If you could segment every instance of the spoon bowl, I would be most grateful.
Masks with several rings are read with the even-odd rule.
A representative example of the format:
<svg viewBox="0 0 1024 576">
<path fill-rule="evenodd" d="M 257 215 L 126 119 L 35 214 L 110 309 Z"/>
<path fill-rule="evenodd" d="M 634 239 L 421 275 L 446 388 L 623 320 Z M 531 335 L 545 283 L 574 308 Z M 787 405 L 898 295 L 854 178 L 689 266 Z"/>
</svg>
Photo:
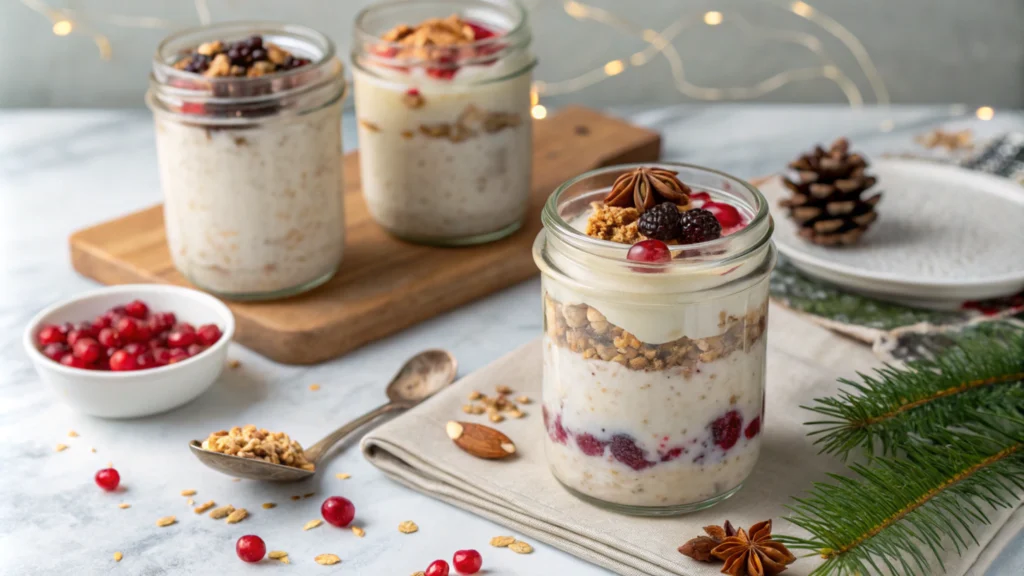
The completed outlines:
<svg viewBox="0 0 1024 576">
<path fill-rule="evenodd" d="M 192 440 L 189 444 L 190 451 L 206 466 L 230 476 L 255 480 L 279 482 L 292 482 L 312 477 L 319 468 L 319 462 L 332 446 L 351 433 L 388 412 L 405 410 L 413 407 L 451 384 L 455 379 L 457 372 L 457 362 L 453 355 L 443 350 L 426 350 L 407 360 L 386 388 L 389 402 L 348 423 L 303 451 L 307 460 L 314 464 L 314 471 L 211 451 L 202 448 L 202 441 Z"/>
</svg>

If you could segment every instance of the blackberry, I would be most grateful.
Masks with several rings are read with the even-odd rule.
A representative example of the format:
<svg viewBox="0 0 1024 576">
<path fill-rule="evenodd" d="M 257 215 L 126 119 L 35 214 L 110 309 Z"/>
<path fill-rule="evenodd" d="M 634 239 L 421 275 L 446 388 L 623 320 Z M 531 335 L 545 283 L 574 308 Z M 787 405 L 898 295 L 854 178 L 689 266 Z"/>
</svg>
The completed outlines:
<svg viewBox="0 0 1024 576">
<path fill-rule="evenodd" d="M 671 202 L 664 202 L 646 211 L 640 218 L 638 222 L 638 231 L 646 237 L 668 242 L 680 237 L 681 230 L 680 221 L 681 214 L 675 204 Z"/>
<path fill-rule="evenodd" d="M 721 226 L 714 214 L 707 210 L 695 208 L 680 214 L 680 232 L 679 236 L 681 244 L 694 244 L 716 239 L 721 237 Z"/>
</svg>

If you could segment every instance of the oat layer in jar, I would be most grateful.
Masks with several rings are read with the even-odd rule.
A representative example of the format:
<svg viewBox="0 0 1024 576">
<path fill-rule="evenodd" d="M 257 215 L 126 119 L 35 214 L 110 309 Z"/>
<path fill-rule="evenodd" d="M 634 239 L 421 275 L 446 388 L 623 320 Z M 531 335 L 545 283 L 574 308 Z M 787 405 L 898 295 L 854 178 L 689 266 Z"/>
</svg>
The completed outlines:
<svg viewBox="0 0 1024 576">
<path fill-rule="evenodd" d="M 245 22 L 214 25 L 190 30 L 168 37 L 157 50 L 146 103 L 154 111 L 160 176 L 165 200 L 164 218 L 170 251 L 176 268 L 196 286 L 231 299 L 271 299 L 303 292 L 330 280 L 341 262 L 344 243 L 341 153 L 341 110 L 346 86 L 333 44 L 322 34 L 300 26 Z"/>
<path fill-rule="evenodd" d="M 358 117 L 362 190 L 373 218 L 391 234 L 410 241 L 439 245 L 468 245 L 496 240 L 517 231 L 525 215 L 530 188 L 532 159 L 532 132 L 530 118 L 531 71 L 536 62 L 530 51 L 530 32 L 523 7 L 513 0 L 401 0 L 371 5 L 356 18 L 353 54 L 356 113 Z"/>
<path fill-rule="evenodd" d="M 542 217 L 545 228 L 534 244 L 534 258 L 542 272 L 544 323 L 543 408 L 546 452 L 552 473 L 570 491 L 588 501 L 626 513 L 642 515 L 672 515 L 708 507 L 737 492 L 754 467 L 760 450 L 764 404 L 768 278 L 777 256 L 770 238 L 773 228 L 764 197 L 751 185 L 720 172 L 682 164 L 614 166 L 589 172 L 560 186 L 547 202 Z"/>
</svg>

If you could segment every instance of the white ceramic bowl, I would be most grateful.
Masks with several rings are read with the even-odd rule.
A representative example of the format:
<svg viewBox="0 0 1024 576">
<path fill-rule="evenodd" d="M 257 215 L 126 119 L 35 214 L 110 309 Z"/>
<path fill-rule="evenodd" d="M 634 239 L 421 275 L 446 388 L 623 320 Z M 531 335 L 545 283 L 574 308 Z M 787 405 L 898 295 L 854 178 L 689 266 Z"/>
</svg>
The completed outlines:
<svg viewBox="0 0 1024 576">
<path fill-rule="evenodd" d="M 55 304 L 43 310 L 31 320 L 23 335 L 23 344 L 41 379 L 49 385 L 60 398 L 79 411 L 96 416 L 110 418 L 132 418 L 160 413 L 180 406 L 199 396 L 215 382 L 225 366 L 228 344 L 234 335 L 235 323 L 231 311 L 216 298 L 198 291 L 174 286 L 138 284 L 107 287 L 89 292 Z M 43 325 L 89 321 L 114 306 L 125 304 L 135 299 L 143 300 L 152 310 L 173 312 L 179 322 L 187 322 L 197 326 L 211 322 L 221 328 L 223 335 L 218 341 L 200 354 L 175 364 L 144 370 L 120 372 L 85 370 L 65 366 L 44 356 L 36 345 L 36 334 Z"/>
</svg>

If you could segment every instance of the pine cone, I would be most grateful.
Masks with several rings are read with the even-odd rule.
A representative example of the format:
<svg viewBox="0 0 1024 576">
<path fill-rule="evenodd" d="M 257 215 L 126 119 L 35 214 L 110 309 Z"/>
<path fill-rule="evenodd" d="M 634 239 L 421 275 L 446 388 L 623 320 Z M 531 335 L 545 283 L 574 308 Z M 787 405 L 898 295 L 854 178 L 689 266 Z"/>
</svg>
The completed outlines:
<svg viewBox="0 0 1024 576">
<path fill-rule="evenodd" d="M 788 166 L 797 173 L 796 181 L 784 178 L 784 184 L 792 191 L 792 196 L 779 202 L 781 206 L 788 209 L 789 215 L 800 227 L 799 235 L 816 244 L 828 246 L 854 244 L 877 218 L 875 207 L 881 197 L 881 193 L 876 193 L 866 198 L 861 197 L 863 193 L 875 185 L 877 179 L 864 173 L 869 164 L 860 154 L 849 154 L 849 143 L 844 137 L 836 140 L 827 152 L 819 145 L 811 153 L 803 155 Z"/>
</svg>

